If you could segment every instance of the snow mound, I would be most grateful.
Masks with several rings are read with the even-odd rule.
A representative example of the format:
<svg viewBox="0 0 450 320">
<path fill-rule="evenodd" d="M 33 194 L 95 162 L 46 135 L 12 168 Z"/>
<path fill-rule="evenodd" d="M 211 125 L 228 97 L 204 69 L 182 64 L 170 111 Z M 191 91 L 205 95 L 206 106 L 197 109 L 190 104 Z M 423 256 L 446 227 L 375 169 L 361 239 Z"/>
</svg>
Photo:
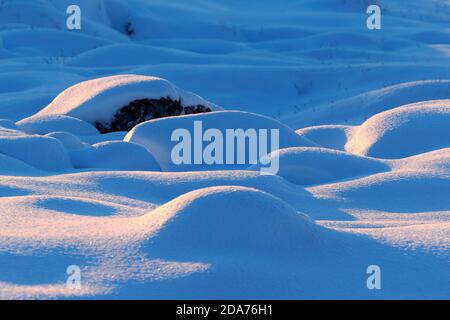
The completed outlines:
<svg viewBox="0 0 450 320">
<path fill-rule="evenodd" d="M 77 150 L 87 148 L 91 146 L 87 143 L 86 143 L 81 140 L 76 136 L 70 133 L 62 131 L 63 132 L 54 132 L 44 135 L 46 136 L 54 138 L 58 140 L 62 143 L 66 150 L 70 152 L 74 150 Z"/>
<path fill-rule="evenodd" d="M 237 164 L 236 158 L 233 164 L 225 164 L 225 159 L 223 159 L 224 164 L 194 164 L 194 161 L 177 165 L 172 160 L 171 155 L 173 148 L 180 142 L 171 140 L 172 133 L 178 129 L 186 129 L 190 134 L 192 138 L 192 147 L 194 147 L 193 141 L 198 137 L 194 129 L 194 122 L 197 121 L 201 122 L 203 132 L 209 129 L 218 129 L 223 135 L 225 145 L 226 130 L 230 129 L 234 130 L 239 129 L 247 130 L 252 129 L 258 130 L 266 128 L 268 137 L 270 137 L 270 129 L 279 129 L 279 147 L 284 148 L 298 146 L 313 146 L 314 143 L 297 135 L 294 131 L 275 120 L 264 116 L 245 112 L 235 111 L 223 111 L 211 113 L 167 118 L 149 121 L 140 124 L 132 129 L 127 135 L 124 140 L 136 143 L 142 145 L 150 151 L 160 165 L 163 171 L 184 171 L 207 170 L 233 170 L 246 169 L 250 164 L 248 161 L 248 146 L 246 152 L 246 164 Z M 270 152 L 270 140 L 267 145 Z M 209 143 L 202 143 L 205 146 Z"/>
<path fill-rule="evenodd" d="M 72 168 L 69 156 L 62 144 L 56 139 L 49 137 L 33 135 L 14 134 L 16 135 L 4 136 L 0 136 L 0 153 L 4 154 L 22 161 L 38 169 L 46 171 L 64 171 Z"/>
<path fill-rule="evenodd" d="M 75 168 L 98 168 L 116 170 L 130 170 L 153 171 L 160 171 L 159 165 L 156 162 L 152 155 L 143 147 L 135 144 L 121 141 L 112 141 L 108 142 L 103 142 L 84 148 L 78 148 L 74 151 L 71 152 L 71 156 L 72 162 Z"/>
<path fill-rule="evenodd" d="M 450 148 L 442 149 L 426 153 L 402 159 L 396 160 L 393 166 L 396 170 L 419 171 L 441 172 L 445 174 L 446 173 L 450 172 Z"/>
<path fill-rule="evenodd" d="M 313 245 L 320 229 L 306 216 L 297 212 L 291 207 L 276 197 L 255 189 L 231 186 L 219 186 L 194 191 L 186 194 L 162 206 L 150 213 L 148 218 L 163 222 L 158 235 L 150 241 L 149 254 L 153 255 L 159 253 L 172 255 L 181 254 L 208 254 L 217 255 L 233 252 L 280 251 L 288 249 L 299 248 L 302 244 Z"/>
<path fill-rule="evenodd" d="M 3 175 L 32 175 L 39 171 L 38 170 L 19 160 L 10 157 L 1 153 L 0 154 L 0 174 Z"/>
<path fill-rule="evenodd" d="M 22 120 L 17 122 L 17 126 L 24 132 L 31 134 L 41 134 L 41 135 L 53 132 L 62 131 L 68 132 L 77 135 L 82 135 L 87 136 L 99 134 L 99 132 L 90 124 L 79 119 L 68 116 L 62 115 L 42 115 L 40 116 L 36 116 Z"/>
<path fill-rule="evenodd" d="M 169 98 L 174 101 L 180 101 L 183 106 L 193 106 L 202 105 L 213 110 L 219 110 L 220 108 L 192 93 L 181 90 L 166 80 L 160 78 L 138 75 L 118 75 L 90 80 L 79 83 L 65 90 L 60 94 L 46 107 L 39 112 L 34 116 L 65 115 L 80 119 L 94 125 L 98 123 L 107 124 L 112 121 L 117 111 L 126 106 L 132 101 L 144 99 L 152 99 Z"/>
<path fill-rule="evenodd" d="M 273 162 L 275 157 L 278 158 L 280 167 L 278 175 L 293 183 L 303 185 L 310 185 L 321 184 L 334 181 L 382 172 L 390 170 L 390 167 L 379 160 L 365 157 L 361 157 L 334 150 L 321 148 L 304 148 L 300 147 L 292 148 L 282 149 L 269 155 Z M 251 168 L 253 169 L 259 169 L 259 165 Z"/>
<path fill-rule="evenodd" d="M 354 130 L 355 127 L 351 126 L 337 125 L 325 125 L 319 126 L 309 127 L 297 130 L 296 133 L 303 137 L 312 141 L 316 143 L 322 147 L 327 148 L 339 150 L 344 150 L 345 145 Z"/>
<path fill-rule="evenodd" d="M 449 210 L 450 202 L 448 195 L 448 190 L 450 190 L 450 179 L 448 174 L 444 175 L 439 172 L 415 171 L 393 171 L 395 172 L 381 173 L 359 179 L 332 184 L 314 187 L 310 189 L 316 196 L 338 198 L 341 203 L 361 208 L 365 208 L 369 207 L 373 210 L 383 210 L 393 212 L 399 212 L 412 213 Z"/>
<path fill-rule="evenodd" d="M 345 147 L 347 151 L 355 154 L 390 159 L 402 158 L 442 148 L 450 147 L 450 100 L 438 100 L 434 101 L 423 102 L 404 106 L 378 114 L 368 120 L 359 128 L 348 142 Z"/>
<path fill-rule="evenodd" d="M 346 124 L 359 125 L 369 118 L 379 113 L 390 110 L 399 106 L 409 105 L 423 101 L 450 99 L 450 80 L 421 80 L 401 83 L 365 92 L 352 97 L 328 104 L 316 108 L 312 111 L 308 110 L 302 112 L 297 125 L 334 124 Z"/>
</svg>

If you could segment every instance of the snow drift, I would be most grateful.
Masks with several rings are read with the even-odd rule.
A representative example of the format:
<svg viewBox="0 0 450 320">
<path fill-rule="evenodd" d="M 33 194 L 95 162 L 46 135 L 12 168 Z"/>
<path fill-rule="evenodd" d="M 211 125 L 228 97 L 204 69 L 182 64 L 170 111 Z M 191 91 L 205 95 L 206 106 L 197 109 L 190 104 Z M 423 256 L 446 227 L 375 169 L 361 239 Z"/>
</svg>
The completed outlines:
<svg viewBox="0 0 450 320">
<path fill-rule="evenodd" d="M 71 133 L 77 135 L 86 136 L 95 135 L 99 132 L 91 125 L 79 119 L 74 118 L 69 116 L 59 115 L 44 115 L 25 119 L 18 122 L 17 123 L 18 128 L 22 131 L 31 134 L 38 134 L 43 135 L 49 133 L 60 131 Z"/>
<path fill-rule="evenodd" d="M 390 167 L 381 161 L 374 159 L 352 155 L 339 151 L 321 148 L 312 148 L 298 147 L 296 148 L 289 148 L 283 149 L 269 155 L 270 161 L 275 161 L 274 157 L 278 158 L 280 168 L 278 174 L 290 182 L 302 185 L 315 185 L 350 178 L 367 175 L 390 170 Z M 251 167 L 251 169 L 259 169 L 260 165 Z"/>
<path fill-rule="evenodd" d="M 319 234 L 319 229 L 308 217 L 299 213 L 282 201 L 268 194 L 255 189 L 231 186 L 227 187 L 222 186 L 196 190 L 186 194 L 152 212 L 152 219 L 165 220 L 158 234 L 150 243 L 147 249 L 150 254 L 167 254 L 173 257 L 183 255 L 187 257 L 199 255 L 217 255 L 249 252 L 294 250 L 315 241 Z"/>
<path fill-rule="evenodd" d="M 310 141 L 301 137 L 284 125 L 273 119 L 255 114 L 237 111 L 222 111 L 213 113 L 188 116 L 167 118 L 145 122 L 133 128 L 123 140 L 143 145 L 153 155 L 160 165 L 163 171 L 184 171 L 207 170 L 234 170 L 244 169 L 250 166 L 249 160 L 249 147 L 245 151 L 245 156 L 246 162 L 240 165 L 235 158 L 233 164 L 227 164 L 223 158 L 223 164 L 195 164 L 194 161 L 190 163 L 175 164 L 172 158 L 172 150 L 179 143 L 176 141 L 172 141 L 172 133 L 178 129 L 184 129 L 188 131 L 192 138 L 192 143 L 189 148 L 194 149 L 194 140 L 199 139 L 203 141 L 203 131 L 214 129 L 219 130 L 224 137 L 226 137 L 226 129 L 234 130 L 239 129 L 245 130 L 252 129 L 257 130 L 267 130 L 270 135 L 270 130 L 275 129 L 279 130 L 279 147 L 282 148 L 298 146 L 310 146 L 315 145 Z M 194 125 L 196 121 L 201 122 L 202 130 L 201 134 L 196 132 Z M 223 139 L 221 146 L 225 149 L 225 143 L 228 143 Z M 205 141 L 201 145 L 208 145 Z M 270 143 L 267 149 L 270 150 Z M 193 150 L 190 154 L 195 154 Z"/>
<path fill-rule="evenodd" d="M 78 148 L 71 152 L 71 159 L 75 168 L 98 168 L 116 170 L 132 170 L 153 171 L 157 171 L 161 170 L 152 155 L 144 148 L 136 144 L 119 141 L 112 141 L 108 142 L 104 142 L 85 147 L 86 148 Z"/>
<path fill-rule="evenodd" d="M 46 171 L 63 171 L 71 169 L 72 167 L 68 153 L 60 142 L 54 138 L 35 135 L 25 135 L 20 134 L 13 136 L 0 136 L 0 153 L 7 155 L 11 157 L 22 161 L 38 169 Z"/>
<path fill-rule="evenodd" d="M 117 111 L 122 108 L 137 100 L 150 99 L 170 98 L 173 101 L 179 101 L 183 107 L 193 107 L 201 105 L 212 110 L 219 110 L 219 108 L 211 103 L 204 100 L 195 94 L 181 90 L 169 82 L 160 78 L 136 75 L 119 75 L 86 81 L 75 85 L 67 89 L 60 94 L 47 106 L 26 122 L 37 122 L 35 118 L 40 116 L 65 115 L 85 121 L 95 125 L 101 124 L 104 128 L 111 124 Z"/>
<path fill-rule="evenodd" d="M 379 114 L 369 119 L 359 128 L 345 146 L 346 151 L 356 154 L 382 158 L 401 158 L 442 148 L 450 147 L 450 129 L 449 125 L 450 119 L 450 100 L 436 100 L 438 101 L 423 102 L 411 105 L 404 106 L 388 111 Z"/>
</svg>

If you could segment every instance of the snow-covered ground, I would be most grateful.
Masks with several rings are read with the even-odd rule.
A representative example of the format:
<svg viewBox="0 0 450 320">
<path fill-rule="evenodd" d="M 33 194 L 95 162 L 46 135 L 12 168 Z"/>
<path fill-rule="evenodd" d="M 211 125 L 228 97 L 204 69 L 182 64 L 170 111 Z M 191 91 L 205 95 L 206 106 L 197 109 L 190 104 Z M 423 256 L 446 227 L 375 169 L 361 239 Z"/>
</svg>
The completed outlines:
<svg viewBox="0 0 450 320">
<path fill-rule="evenodd" d="M 311 299 L 332 298 L 385 299 L 450 298 L 450 2 L 445 0 L 268 0 L 264 1 L 174 0 L 0 0 L 0 298 L 150 298 Z M 279 130 L 279 150 L 273 150 L 267 158 L 279 164 L 278 175 L 260 174 L 263 163 L 234 165 L 195 163 L 179 166 L 171 161 L 174 144 L 171 134 L 179 128 L 195 135 L 194 123 L 202 122 L 204 128 L 223 132 L 227 129 Z M 111 124 L 117 111 L 133 100 L 170 98 L 184 108 L 202 105 L 211 113 L 183 115 L 148 121 L 126 131 L 100 134 L 98 124 Z M 75 3 L 81 8 L 81 30 L 68 30 L 66 8 Z M 367 29 L 367 7 L 373 3 L 381 8 L 381 30 Z M 80 287 L 70 285 L 77 274 L 80 270 Z"/>
</svg>

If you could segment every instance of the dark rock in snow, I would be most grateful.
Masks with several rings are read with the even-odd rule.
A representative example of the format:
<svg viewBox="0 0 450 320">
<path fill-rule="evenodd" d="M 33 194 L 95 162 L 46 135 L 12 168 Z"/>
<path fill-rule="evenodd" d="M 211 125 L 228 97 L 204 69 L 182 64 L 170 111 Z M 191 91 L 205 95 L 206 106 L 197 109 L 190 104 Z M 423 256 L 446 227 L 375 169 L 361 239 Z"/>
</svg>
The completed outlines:
<svg viewBox="0 0 450 320">
<path fill-rule="evenodd" d="M 182 106 L 180 100 L 173 100 L 168 97 L 167 98 L 153 99 L 141 99 L 132 101 L 126 106 L 121 108 L 114 116 L 113 120 L 109 123 L 103 123 L 97 122 L 96 127 L 101 133 L 105 133 L 121 131 L 129 131 L 138 124 L 149 120 L 172 116 L 176 116 L 184 114 L 194 114 L 210 112 L 213 111 L 211 109 L 202 105 L 188 106 Z"/>
</svg>

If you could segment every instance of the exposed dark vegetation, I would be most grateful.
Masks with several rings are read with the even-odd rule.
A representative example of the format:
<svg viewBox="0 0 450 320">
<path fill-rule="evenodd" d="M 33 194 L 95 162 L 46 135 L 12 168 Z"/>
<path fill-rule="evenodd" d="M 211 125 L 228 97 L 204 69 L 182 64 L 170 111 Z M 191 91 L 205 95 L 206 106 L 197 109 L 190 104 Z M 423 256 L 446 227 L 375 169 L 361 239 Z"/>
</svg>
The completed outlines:
<svg viewBox="0 0 450 320">
<path fill-rule="evenodd" d="M 132 101 L 126 106 L 121 108 L 114 116 L 113 120 L 107 124 L 97 122 L 96 125 L 97 129 L 102 133 L 122 131 L 130 131 L 133 127 L 142 122 L 150 120 L 172 116 L 176 116 L 184 114 L 194 114 L 210 112 L 213 111 L 211 109 L 202 105 L 190 106 L 183 107 L 180 100 L 173 100 L 168 97 L 167 98 L 153 99 L 141 99 Z"/>
<path fill-rule="evenodd" d="M 135 34 L 135 31 L 133 26 L 131 22 L 128 22 L 125 26 L 125 31 L 126 35 L 130 37 Z"/>
</svg>

